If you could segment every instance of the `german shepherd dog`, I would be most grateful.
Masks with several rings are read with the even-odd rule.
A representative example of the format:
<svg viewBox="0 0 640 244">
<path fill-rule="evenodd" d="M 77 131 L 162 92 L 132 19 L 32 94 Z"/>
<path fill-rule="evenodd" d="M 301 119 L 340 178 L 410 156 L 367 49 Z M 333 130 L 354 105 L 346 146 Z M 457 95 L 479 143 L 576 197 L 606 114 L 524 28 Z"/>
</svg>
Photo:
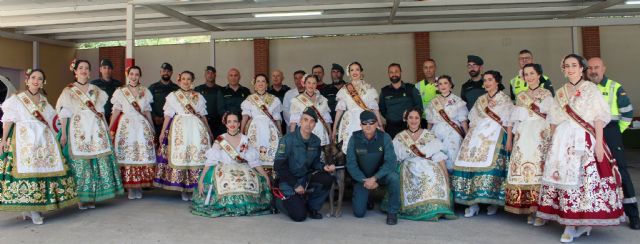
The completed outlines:
<svg viewBox="0 0 640 244">
<path fill-rule="evenodd" d="M 333 184 L 330 191 L 329 198 L 330 210 L 328 214 L 327 212 L 327 217 L 340 217 L 342 214 L 342 205 L 345 187 L 345 172 L 346 158 L 345 154 L 341 151 L 342 142 L 336 144 L 332 143 L 326 146 L 325 150 L 325 154 L 327 159 L 327 164 L 332 164 L 336 166 L 334 174 L 336 180 Z M 338 194 L 337 199 L 335 198 L 336 189 Z"/>
</svg>

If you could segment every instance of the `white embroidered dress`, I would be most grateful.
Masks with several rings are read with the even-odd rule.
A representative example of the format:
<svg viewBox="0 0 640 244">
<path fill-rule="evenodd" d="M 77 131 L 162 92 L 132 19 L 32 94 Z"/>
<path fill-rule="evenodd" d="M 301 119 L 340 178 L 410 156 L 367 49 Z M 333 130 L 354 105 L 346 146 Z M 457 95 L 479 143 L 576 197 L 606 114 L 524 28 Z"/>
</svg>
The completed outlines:
<svg viewBox="0 0 640 244">
<path fill-rule="evenodd" d="M 153 100 L 151 92 L 145 87 L 139 87 L 139 95 L 137 98 L 128 86 L 116 89 L 111 100 L 114 108 L 123 112 L 119 121 L 115 136 L 115 153 L 119 164 L 130 165 L 147 165 L 155 163 L 156 157 L 153 141 L 154 135 L 154 128 L 145 117 L 142 113 L 152 110 L 150 105 Z M 132 104 L 134 100 L 140 110 L 139 112 Z"/>
<path fill-rule="evenodd" d="M 282 104 L 278 98 L 270 94 L 267 93 L 261 97 L 257 94 L 253 94 L 249 96 L 241 103 L 242 115 L 247 115 L 252 119 L 246 126 L 246 134 L 249 138 L 249 144 L 259 150 L 260 154 L 260 159 L 265 166 L 273 166 L 278 144 L 281 137 L 280 131 L 274 123 L 257 104 L 264 104 L 274 120 L 281 121 Z"/>
<path fill-rule="evenodd" d="M 206 102 L 201 94 L 193 91 L 186 91 L 178 90 L 169 94 L 166 98 L 166 102 L 164 106 L 164 115 L 173 118 L 170 128 L 168 144 L 169 149 L 167 158 L 171 167 L 177 169 L 196 168 L 200 168 L 204 166 L 205 158 L 205 154 L 210 145 L 210 137 L 206 126 L 198 116 L 198 114 L 202 116 L 207 115 L 206 106 Z M 188 101 L 196 114 L 187 111 L 183 103 Z"/>
<path fill-rule="evenodd" d="M 253 168 L 263 165 L 259 158 L 259 153 L 254 147 L 250 146 L 249 137 L 242 135 L 240 142 L 234 149 L 237 154 L 247 162 L 240 162 L 236 159 L 231 157 L 221 146 L 219 142 L 215 141 L 212 147 L 206 153 L 206 160 L 205 165 L 210 166 L 214 166 L 215 187 L 218 197 L 234 194 L 246 194 L 259 195 L 260 191 L 260 184 L 258 174 Z M 222 137 L 226 139 L 227 134 L 223 134 Z"/>
<path fill-rule="evenodd" d="M 95 85 L 89 84 L 86 94 L 77 89 L 72 89 L 72 85 L 65 88 L 62 92 L 56 104 L 56 109 L 61 120 L 69 118 L 67 143 L 69 143 L 69 157 L 76 159 L 88 159 L 95 158 L 112 153 L 111 145 L 108 134 L 108 129 L 103 116 L 99 116 L 91 110 L 90 105 L 87 105 L 86 100 L 91 101 L 94 110 L 100 113 L 104 113 L 104 106 L 109 96 L 105 92 Z M 74 90 L 81 92 L 76 94 Z"/>
<path fill-rule="evenodd" d="M 346 153 L 349 140 L 353 132 L 361 130 L 360 119 L 360 113 L 365 110 L 357 104 L 349 93 L 345 84 L 339 91 L 336 96 L 337 103 L 336 107 L 336 111 L 340 110 L 344 111 L 338 125 L 336 134 L 337 136 L 337 142 L 342 142 L 342 151 Z M 378 101 L 379 95 L 376 89 L 366 82 L 362 80 L 352 81 L 351 83 L 368 109 L 373 110 L 379 110 Z"/>
<path fill-rule="evenodd" d="M 49 104 L 44 96 L 40 95 L 40 103 L 36 105 L 24 92 L 12 96 L 2 104 L 3 115 L 2 120 L 3 123 L 12 122 L 15 124 L 12 141 L 15 145 L 14 161 L 17 164 L 13 168 L 12 175 L 16 178 L 31 178 L 59 176 L 66 175 L 66 167 L 62 158 L 62 154 L 51 125 L 52 120 L 56 114 L 52 106 Z M 43 123 L 34 116 L 27 107 L 28 105 L 39 112 L 48 124 Z"/>
<path fill-rule="evenodd" d="M 328 100 L 317 91 L 315 93 L 316 100 L 315 103 L 304 93 L 301 94 L 291 100 L 290 122 L 294 122 L 299 125 L 302 114 L 304 109 L 312 105 L 320 112 L 319 116 L 323 116 L 322 117 L 329 127 L 333 122 L 330 113 L 330 109 L 328 106 Z M 319 118 L 312 132 L 314 134 L 320 138 L 321 142 L 321 146 L 329 145 L 330 139 L 328 132 Z"/>
<path fill-rule="evenodd" d="M 453 164 L 458 154 L 463 138 L 454 128 L 449 125 L 439 113 L 440 109 L 443 109 L 447 115 L 449 119 L 462 129 L 462 122 L 467 120 L 468 112 L 465 102 L 459 97 L 451 93 L 448 97 L 444 98 L 440 96 L 437 97 L 432 100 L 426 111 L 428 123 L 433 124 L 431 130 L 435 135 L 444 145 L 444 151 L 447 155 L 446 165 L 450 173 L 453 169 Z M 435 100 L 440 98 L 440 101 Z"/>
</svg>

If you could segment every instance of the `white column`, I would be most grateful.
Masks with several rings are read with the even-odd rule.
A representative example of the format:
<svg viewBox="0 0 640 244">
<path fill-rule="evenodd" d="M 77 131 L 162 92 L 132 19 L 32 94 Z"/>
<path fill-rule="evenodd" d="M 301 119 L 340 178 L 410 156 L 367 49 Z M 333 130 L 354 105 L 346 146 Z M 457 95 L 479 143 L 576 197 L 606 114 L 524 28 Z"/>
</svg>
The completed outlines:
<svg viewBox="0 0 640 244">
<path fill-rule="evenodd" d="M 40 62 L 40 53 L 39 42 L 37 41 L 33 41 L 32 44 L 32 68 L 35 69 L 39 68 Z"/>
<path fill-rule="evenodd" d="M 133 60 L 134 56 L 135 38 L 134 34 L 135 30 L 135 6 L 134 4 L 130 2 L 127 6 L 126 11 L 126 53 L 125 57 L 127 61 L 126 63 L 128 64 L 129 60 Z"/>
<path fill-rule="evenodd" d="M 581 45 L 581 36 L 580 27 L 574 26 L 572 26 L 571 29 L 572 49 L 572 53 L 579 54 L 581 51 L 582 50 Z"/>
<path fill-rule="evenodd" d="M 210 62 L 211 66 L 216 67 L 215 65 L 216 63 L 216 53 L 215 49 L 216 49 L 215 39 L 212 34 L 212 36 L 210 38 L 210 46 L 211 50 L 210 57 Z"/>
</svg>

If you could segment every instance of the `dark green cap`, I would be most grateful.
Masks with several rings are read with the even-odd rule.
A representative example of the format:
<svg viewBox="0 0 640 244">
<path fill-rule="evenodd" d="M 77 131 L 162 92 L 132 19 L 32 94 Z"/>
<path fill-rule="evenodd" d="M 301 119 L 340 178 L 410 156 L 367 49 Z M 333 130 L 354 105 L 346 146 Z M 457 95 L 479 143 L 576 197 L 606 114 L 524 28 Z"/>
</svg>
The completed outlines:
<svg viewBox="0 0 640 244">
<path fill-rule="evenodd" d="M 318 116 L 316 112 L 311 107 L 307 107 L 303 112 L 303 114 L 305 114 L 313 118 L 316 123 L 318 120 Z"/>
<path fill-rule="evenodd" d="M 366 110 L 362 112 L 361 111 L 360 118 L 361 123 L 370 123 L 377 122 L 377 118 L 375 114 L 372 112 L 368 110 Z"/>
<path fill-rule="evenodd" d="M 478 65 L 482 65 L 484 64 L 483 59 L 478 56 L 474 55 L 468 55 L 467 57 L 468 61 L 466 62 L 472 62 Z"/>
</svg>

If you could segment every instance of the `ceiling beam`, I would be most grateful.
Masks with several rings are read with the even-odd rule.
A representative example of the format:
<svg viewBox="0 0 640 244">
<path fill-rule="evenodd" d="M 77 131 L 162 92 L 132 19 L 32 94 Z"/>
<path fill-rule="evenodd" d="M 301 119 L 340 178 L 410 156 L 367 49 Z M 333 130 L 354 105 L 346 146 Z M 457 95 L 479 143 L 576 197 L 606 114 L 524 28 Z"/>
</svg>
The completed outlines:
<svg viewBox="0 0 640 244">
<path fill-rule="evenodd" d="M 199 20 L 189 16 L 183 14 L 175 10 L 165 6 L 157 4 L 151 4 L 149 5 L 144 5 L 144 6 L 166 15 L 177 19 L 183 21 L 187 23 L 201 28 L 205 30 L 212 31 L 223 31 L 219 28 Z"/>
<path fill-rule="evenodd" d="M 65 6 L 56 7 L 40 8 L 23 9 L 9 10 L 0 10 L 0 17 L 9 17 L 27 15 L 57 14 L 75 12 L 98 11 L 125 9 L 127 5 L 126 3 L 114 3 L 110 4 L 103 4 L 87 5 Z"/>
<path fill-rule="evenodd" d="M 48 39 L 47 38 L 43 38 L 32 36 L 22 34 L 14 33 L 3 31 L 0 30 L 0 37 L 4 38 L 11 39 L 26 41 L 32 42 L 33 41 L 37 41 L 43 43 L 51 44 L 60 46 L 71 47 L 76 47 L 76 43 L 64 41 Z"/>
<path fill-rule="evenodd" d="M 627 1 L 625 0 L 607 0 L 605 1 L 593 4 L 590 6 L 574 12 L 570 13 L 565 16 L 565 18 L 578 18 L 583 17 L 592 13 L 598 12 L 618 4 L 623 4 Z"/>
<path fill-rule="evenodd" d="M 58 40 L 68 40 L 89 39 L 93 39 L 108 38 L 117 37 L 121 40 L 124 40 L 125 34 L 124 32 L 113 32 L 111 33 L 103 33 L 81 34 L 59 35 L 54 36 Z M 179 29 L 170 29 L 160 30 L 138 31 L 135 34 L 137 39 L 146 36 L 153 36 L 167 34 L 167 35 L 176 34 L 176 35 L 183 33 L 200 33 L 204 31 L 200 28 L 183 28 Z"/>
<path fill-rule="evenodd" d="M 393 24 L 394 19 L 396 15 L 400 2 L 400 0 L 393 0 L 393 5 L 391 9 L 388 21 L 389 24 Z"/>
</svg>

